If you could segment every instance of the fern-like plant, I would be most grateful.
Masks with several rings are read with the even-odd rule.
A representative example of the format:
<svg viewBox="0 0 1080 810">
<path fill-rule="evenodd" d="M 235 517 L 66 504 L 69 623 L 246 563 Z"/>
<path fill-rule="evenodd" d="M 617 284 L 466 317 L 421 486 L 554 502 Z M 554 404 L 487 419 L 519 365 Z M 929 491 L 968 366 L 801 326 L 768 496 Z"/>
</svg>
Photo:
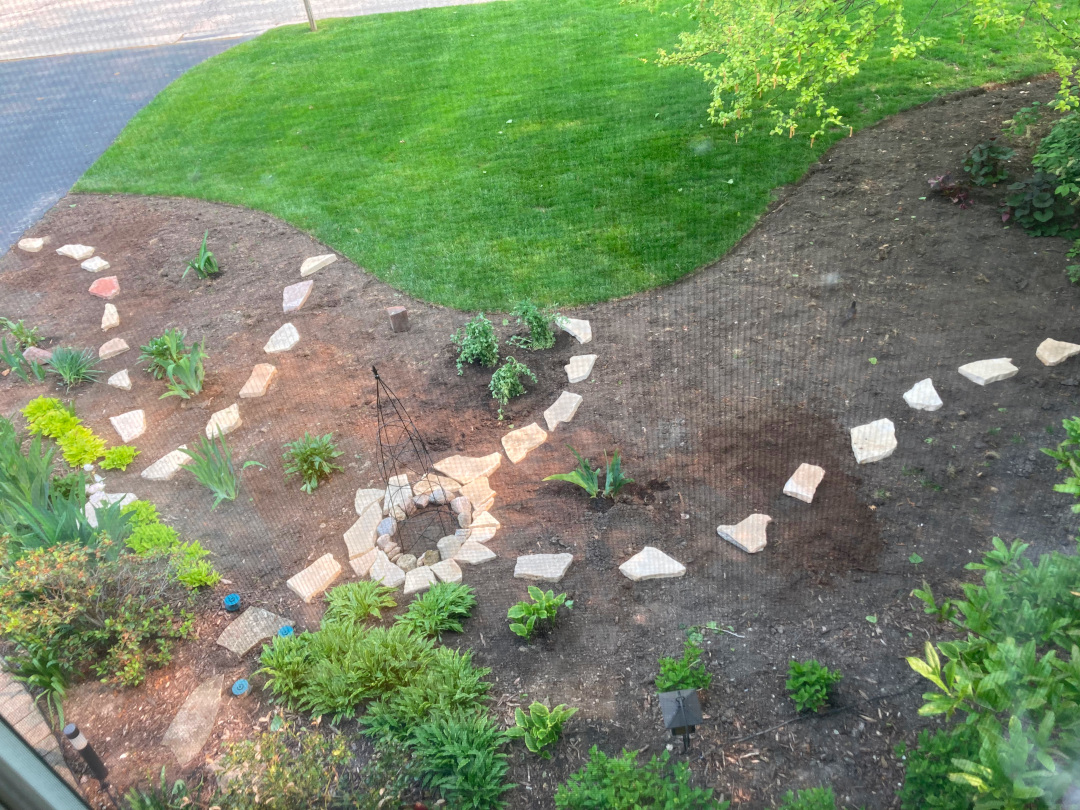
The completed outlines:
<svg viewBox="0 0 1080 810">
<path fill-rule="evenodd" d="M 395 590 L 385 587 L 379 582 L 367 580 L 340 585 L 327 592 L 326 597 L 328 606 L 323 618 L 323 624 L 340 623 L 363 624 L 372 619 L 381 619 L 381 610 L 395 608 L 397 603 L 394 598 Z"/>
<path fill-rule="evenodd" d="M 463 621 L 469 617 L 477 602 L 473 588 L 460 583 L 437 583 L 426 592 L 411 603 L 406 614 L 399 619 L 399 623 L 409 626 L 421 635 L 439 640 L 443 632 L 455 632 L 459 633 L 463 631 Z"/>
</svg>

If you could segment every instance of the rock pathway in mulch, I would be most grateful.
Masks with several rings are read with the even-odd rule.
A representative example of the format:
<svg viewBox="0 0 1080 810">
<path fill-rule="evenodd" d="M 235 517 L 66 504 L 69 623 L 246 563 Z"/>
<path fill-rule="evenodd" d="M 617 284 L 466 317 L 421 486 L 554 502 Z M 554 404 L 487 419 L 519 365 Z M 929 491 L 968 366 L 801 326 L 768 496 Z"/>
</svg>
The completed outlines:
<svg viewBox="0 0 1080 810">
<path fill-rule="evenodd" d="M 205 680 L 189 694 L 166 731 L 161 743 L 170 749 L 180 766 L 184 767 L 196 757 L 206 743 L 213 728 L 221 698 L 223 683 L 223 675 L 217 674 Z"/>
<path fill-rule="evenodd" d="M 276 635 L 281 628 L 290 625 L 290 621 L 261 607 L 249 607 L 238 617 L 231 621 L 217 639 L 218 644 L 239 655 L 244 655 L 260 642 Z"/>
</svg>

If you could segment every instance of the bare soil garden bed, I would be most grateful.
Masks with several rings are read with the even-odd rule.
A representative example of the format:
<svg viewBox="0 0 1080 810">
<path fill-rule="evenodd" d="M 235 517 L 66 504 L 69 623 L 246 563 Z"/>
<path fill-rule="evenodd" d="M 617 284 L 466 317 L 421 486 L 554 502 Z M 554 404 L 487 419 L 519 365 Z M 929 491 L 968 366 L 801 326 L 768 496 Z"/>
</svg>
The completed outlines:
<svg viewBox="0 0 1080 810">
<path fill-rule="evenodd" d="M 509 808 L 552 808 L 554 788 L 582 765 L 590 745 L 658 752 L 674 741 L 663 729 L 652 683 L 658 657 L 681 652 L 683 626 L 715 621 L 740 635 L 707 636 L 707 666 L 716 676 L 688 756 L 695 778 L 744 807 L 766 807 L 787 789 L 831 783 L 845 805 L 891 808 L 903 770 L 891 751 L 928 722 L 916 715 L 924 685 L 902 660 L 940 633 L 908 596 L 924 579 L 942 594 L 954 588 L 994 535 L 1025 538 L 1037 553 L 1070 546 L 1075 528 L 1067 497 L 1051 491 L 1059 476 L 1039 448 L 1061 440 L 1060 420 L 1077 414 L 1079 359 L 1050 369 L 1035 360 L 1035 349 L 1045 337 L 1080 343 L 1079 292 L 1063 275 L 1067 243 L 1003 228 L 996 212 L 1002 189 L 979 190 L 967 211 L 927 194 L 927 178 L 959 169 L 965 150 L 993 135 L 1019 107 L 1051 97 L 1052 82 L 991 89 L 905 113 L 836 146 L 799 186 L 781 192 L 773 209 L 729 256 L 669 287 L 567 314 L 591 321 L 594 339 L 584 347 L 564 332 L 546 353 L 515 352 L 540 378 L 499 423 L 482 369 L 455 373 L 450 335 L 469 316 L 406 298 L 343 259 L 314 274 L 314 293 L 300 312 L 281 314 L 281 288 L 298 280 L 302 259 L 329 250 L 301 232 L 259 212 L 187 200 L 84 195 L 66 197 L 28 235 L 50 237 L 44 252 L 0 257 L 1 314 L 40 326 L 50 345 L 96 346 L 123 337 L 133 349 L 102 364 L 108 374 L 127 367 L 134 383 L 130 393 L 99 384 L 76 389 L 76 411 L 96 433 L 114 439 L 108 417 L 145 408 L 149 430 L 135 443 L 143 453 L 126 473 L 106 472 L 109 492 L 132 492 L 157 503 L 164 519 L 211 550 L 226 581 L 204 598 L 196 639 L 181 646 L 173 663 L 132 691 L 85 683 L 73 689 L 66 706 L 109 764 L 118 789 L 176 765 L 160 738 L 188 691 L 210 674 L 246 678 L 257 666 L 257 649 L 241 659 L 213 643 L 228 620 L 218 601 L 232 590 L 308 629 L 317 627 L 322 607 L 300 603 L 283 582 L 327 551 L 344 564 L 355 489 L 381 485 L 376 462 L 373 364 L 407 407 L 435 457 L 495 453 L 507 428 L 532 423 L 567 388 L 585 396 L 577 416 L 516 466 L 505 459 L 491 479 L 501 531 L 487 544 L 499 558 L 464 571 L 480 602 L 463 635 L 448 642 L 474 649 L 477 664 L 491 667 L 495 703 L 507 718 L 524 697 L 581 707 L 548 763 L 513 747 Z M 170 482 L 145 482 L 138 471 L 202 432 L 211 413 L 239 401 L 243 426 L 228 437 L 235 457 L 268 465 L 243 472 L 240 498 L 211 512 L 209 494 L 184 472 Z M 511 577 L 518 554 L 566 551 L 575 559 L 561 585 L 576 605 L 550 636 L 528 646 L 507 630 L 506 609 L 525 595 L 526 584 Z M 158 398 L 165 388 L 136 366 L 137 347 L 170 326 L 208 343 L 207 388 L 192 402 Z M 541 479 L 574 466 L 567 442 L 594 459 L 618 447 L 634 483 L 614 507 L 600 511 L 571 486 Z M 282 445 L 307 431 L 336 435 L 346 468 L 309 496 L 281 473 Z M 843 672 L 832 712 L 773 728 L 795 716 L 783 685 L 789 659 L 816 659 Z M 103 335 L 99 326 L 104 303 L 86 293 L 93 276 L 54 252 L 67 241 L 94 245 L 120 280 L 120 327 Z M 194 766 L 205 775 L 222 742 L 246 737 L 270 712 L 270 700 L 257 689 L 245 699 L 224 700 L 213 734 Z M 885 461 L 858 468 L 851 453 L 848 429 L 885 416 L 895 421 L 900 447 Z M 631 583 L 616 567 L 647 544 L 687 565 L 685 578 Z M 767 549 L 751 557 L 717 537 L 716 525 L 737 522 L 753 511 L 772 515 Z M 1018 376 L 982 389 L 958 375 L 958 365 L 989 357 L 1012 357 Z M 827 472 L 812 505 L 782 495 L 783 484 L 802 462 L 820 464 Z M 180 274 L 206 228 L 224 274 L 206 283 Z M 279 377 L 263 399 L 236 398 L 254 363 L 274 362 Z M 930 376 L 946 405 L 934 414 L 910 410 L 901 393 Z M 11 413 L 51 386 L 28 387 L 9 377 L 0 381 L 0 412 Z M 262 344 L 286 320 L 295 324 L 302 338 L 295 350 L 268 358 Z M 572 355 L 599 355 L 588 382 L 570 386 L 562 369 Z M 385 307 L 407 305 L 412 331 L 391 333 Z M 853 296 L 859 314 L 843 320 Z"/>
</svg>

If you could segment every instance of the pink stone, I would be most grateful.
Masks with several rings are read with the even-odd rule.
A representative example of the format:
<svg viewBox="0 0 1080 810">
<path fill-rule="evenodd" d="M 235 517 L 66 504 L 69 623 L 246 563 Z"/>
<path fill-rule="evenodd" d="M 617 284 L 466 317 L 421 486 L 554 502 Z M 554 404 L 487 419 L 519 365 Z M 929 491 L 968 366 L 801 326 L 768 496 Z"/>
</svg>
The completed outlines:
<svg viewBox="0 0 1080 810">
<path fill-rule="evenodd" d="M 44 350 L 38 347 L 28 347 L 23 353 L 24 358 L 28 361 L 38 362 L 39 364 L 44 363 L 51 359 L 52 353 L 53 352 Z"/>
<path fill-rule="evenodd" d="M 119 292 L 119 286 L 117 277 L 113 276 L 99 278 L 89 287 L 89 293 L 98 297 L 108 300 L 116 296 Z"/>
<path fill-rule="evenodd" d="M 308 280 L 285 287 L 283 291 L 283 312 L 287 313 L 299 310 L 304 304 L 308 298 L 313 287 L 313 280 Z"/>
</svg>

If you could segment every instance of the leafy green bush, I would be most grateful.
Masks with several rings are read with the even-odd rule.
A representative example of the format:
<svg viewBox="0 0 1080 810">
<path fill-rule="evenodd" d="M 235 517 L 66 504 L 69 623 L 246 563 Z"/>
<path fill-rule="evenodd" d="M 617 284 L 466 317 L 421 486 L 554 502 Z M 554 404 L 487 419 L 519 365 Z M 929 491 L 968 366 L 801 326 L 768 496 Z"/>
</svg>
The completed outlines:
<svg viewBox="0 0 1080 810">
<path fill-rule="evenodd" d="M 73 408 L 65 405 L 58 399 L 39 396 L 28 403 L 21 411 L 27 422 L 27 428 L 30 433 L 36 435 L 43 435 L 56 439 L 81 424 L 80 420 L 76 417 Z"/>
<path fill-rule="evenodd" d="M 218 263 L 212 252 L 207 249 L 208 231 L 207 229 L 202 240 L 198 256 L 194 260 L 189 260 L 181 278 L 185 278 L 189 271 L 194 270 L 200 279 L 205 279 L 220 272 Z"/>
<path fill-rule="evenodd" d="M 168 329 L 161 335 L 151 339 L 146 345 L 140 347 L 141 351 L 136 363 L 146 363 L 146 371 L 156 379 L 162 379 L 166 377 L 168 368 L 177 363 L 188 350 L 185 343 L 185 333 L 179 329 Z"/>
<path fill-rule="evenodd" d="M 836 810 L 836 801 L 834 793 L 831 787 L 826 786 L 800 790 L 796 792 L 788 791 L 777 806 L 777 810 Z"/>
<path fill-rule="evenodd" d="M 477 602 L 474 589 L 470 586 L 459 583 L 437 583 L 411 603 L 406 613 L 398 620 L 400 624 L 410 627 L 419 634 L 431 638 L 440 639 L 443 632 L 454 632 L 459 633 L 463 631 L 463 621 L 469 617 Z"/>
<path fill-rule="evenodd" d="M 1031 178 L 1008 185 L 1012 192 L 1001 211 L 1003 223 L 1015 220 L 1030 236 L 1060 236 L 1072 239 L 1080 235 L 1075 207 L 1067 198 L 1055 195 L 1055 189 L 1058 184 L 1057 178 L 1044 172 L 1037 172 Z"/>
<path fill-rule="evenodd" d="M 313 436 L 305 431 L 304 437 L 284 445 L 286 450 L 283 456 L 285 473 L 288 478 L 299 474 L 303 479 L 302 490 L 310 494 L 317 488 L 320 480 L 329 478 L 334 471 L 339 471 L 343 469 L 340 465 L 333 463 L 333 459 L 343 455 L 334 443 L 332 434 Z"/>
<path fill-rule="evenodd" d="M 102 372 L 96 368 L 98 359 L 91 349 L 78 350 L 68 347 L 58 347 L 53 350 L 52 355 L 45 363 L 51 370 L 60 376 L 69 390 L 83 382 L 96 380 Z"/>
<path fill-rule="evenodd" d="M 105 539 L 93 548 L 67 543 L 40 549 L 27 549 L 22 556 L 0 570 L 0 633 L 24 648 L 47 647 L 56 654 L 59 664 L 73 672 L 91 671 L 107 683 L 140 684 L 149 668 L 169 663 L 172 642 L 192 634 L 192 618 L 186 610 L 173 607 L 187 604 L 188 596 L 178 583 L 175 559 L 167 554 L 140 556 L 111 554 L 112 541 Z"/>
<path fill-rule="evenodd" d="M 666 810 L 727 810 L 729 803 L 713 799 L 713 789 L 691 787 L 689 767 L 684 761 L 669 766 L 670 754 L 666 751 L 659 757 L 653 756 L 647 764 L 637 762 L 637 752 L 623 752 L 621 756 L 608 758 L 597 746 L 590 748 L 590 762 L 559 787 L 555 795 L 555 805 L 558 810 L 630 810 L 634 808 L 662 808 Z"/>
<path fill-rule="evenodd" d="M 73 498 L 78 497 L 79 493 L 85 493 L 86 483 L 86 477 L 81 469 L 77 469 L 63 476 L 53 476 L 51 479 L 51 485 L 52 491 L 57 497 L 69 500 Z"/>
<path fill-rule="evenodd" d="M 73 467 L 80 467 L 87 464 L 93 464 L 105 454 L 106 448 L 104 440 L 87 427 L 79 425 L 61 436 L 57 441 L 65 460 Z"/>
<path fill-rule="evenodd" d="M 698 690 L 708 688 L 712 680 L 712 674 L 706 671 L 701 660 L 702 648 L 688 639 L 684 644 L 684 652 L 681 659 L 666 657 L 659 659 L 659 674 L 655 680 L 656 687 L 659 692 L 664 692 L 688 689 Z"/>
<path fill-rule="evenodd" d="M 198 447 L 194 449 L 184 447 L 180 450 L 193 460 L 182 468 L 194 475 L 197 480 L 214 494 L 214 501 L 211 508 L 215 509 L 222 500 L 235 500 L 238 494 L 239 480 L 232 460 L 231 453 L 222 435 L 216 433 L 214 439 L 208 439 L 204 436 L 200 437 Z M 259 462 L 249 460 L 243 464 L 241 470 L 254 466 L 265 467 Z"/>
<path fill-rule="evenodd" d="M 507 614 L 511 631 L 529 641 L 540 628 L 549 628 L 554 625 L 559 607 L 564 606 L 569 610 L 573 608 L 573 601 L 568 599 L 565 593 L 555 596 L 552 589 L 545 592 L 535 586 L 528 586 L 528 593 L 533 602 L 522 601 L 511 607 Z"/>
<path fill-rule="evenodd" d="M 119 445 L 106 449 L 100 467 L 105 470 L 118 469 L 123 471 L 132 463 L 134 459 L 140 452 L 136 447 L 125 445 Z"/>
<path fill-rule="evenodd" d="M 564 723 L 577 712 L 578 708 L 571 708 L 562 703 L 552 709 L 541 703 L 534 701 L 526 714 L 520 707 L 515 709 L 515 725 L 506 732 L 508 738 L 524 738 L 527 749 L 545 759 L 551 759 L 551 754 L 545 749 L 557 742 L 561 734 Z"/>
<path fill-rule="evenodd" d="M 790 661 L 789 666 L 789 677 L 786 683 L 786 688 L 799 713 L 806 710 L 817 712 L 828 702 L 830 690 L 833 684 L 842 680 L 842 674 L 838 671 L 833 671 L 813 659 L 804 662 Z"/>
<path fill-rule="evenodd" d="M 377 620 L 381 618 L 381 609 L 393 609 L 397 604 L 394 598 L 396 591 L 384 586 L 379 582 L 367 580 L 357 582 L 347 583 L 336 587 L 327 592 L 326 597 L 328 606 L 323 618 L 323 623 L 338 623 L 363 624 L 373 618 Z"/>
<path fill-rule="evenodd" d="M 1074 112 L 1058 120 L 1047 136 L 1043 138 L 1031 163 L 1047 174 L 1057 178 L 1058 184 L 1055 190 L 1055 194 L 1066 199 L 1080 200 L 1080 113 Z"/>
<path fill-rule="evenodd" d="M 506 737 L 486 714 L 471 712 L 456 712 L 448 715 L 437 714 L 414 728 L 407 743 L 419 762 L 421 783 L 427 788 L 437 790 L 451 807 L 463 810 L 496 810 L 503 806 L 500 796 L 512 787 L 504 782 L 508 768 L 505 755 L 499 750 Z"/>
<path fill-rule="evenodd" d="M 997 138 L 992 138 L 988 141 L 979 143 L 968 152 L 963 165 L 964 171 L 969 174 L 973 183 L 979 186 L 986 186 L 1002 181 L 1008 177 L 1008 170 L 1001 164 L 1011 159 L 1015 154 L 1014 150 L 997 142 Z"/>
<path fill-rule="evenodd" d="M 600 468 L 592 469 L 590 463 L 574 447 L 567 445 L 578 461 L 578 466 L 568 474 L 554 474 L 543 479 L 545 481 L 557 480 L 571 483 L 583 489 L 593 499 L 600 493 L 599 478 Z M 622 473 L 620 452 L 616 449 L 609 460 L 605 452 L 605 481 L 602 495 L 614 501 L 622 489 L 627 485 L 634 482 L 632 478 L 625 477 Z"/>
<path fill-rule="evenodd" d="M 491 367 L 497 365 L 499 356 L 498 341 L 492 324 L 481 311 L 460 330 L 451 335 L 451 341 L 461 347 L 456 363 L 459 376 L 464 373 L 463 367 L 467 363 L 476 363 L 483 367 Z"/>
<path fill-rule="evenodd" d="M 527 366 L 512 357 L 507 357 L 502 365 L 493 374 L 489 384 L 489 389 L 493 398 L 499 403 L 498 417 L 501 421 L 504 417 L 504 409 L 512 398 L 525 394 L 526 390 L 520 379 L 521 376 L 526 376 L 536 383 L 538 378 Z"/>
<path fill-rule="evenodd" d="M 1066 439 L 1059 444 L 1056 450 L 1042 448 L 1042 452 L 1059 462 L 1056 469 L 1068 471 L 1064 482 L 1054 486 L 1054 491 L 1071 495 L 1080 502 L 1080 416 L 1069 419 L 1063 420 L 1062 424 L 1066 433 Z M 1072 505 L 1072 512 L 1080 512 L 1080 503 Z"/>
<path fill-rule="evenodd" d="M 978 754 L 978 736 L 973 726 L 962 723 L 950 729 L 924 730 L 919 733 L 915 749 L 909 751 L 903 743 L 896 746 L 896 755 L 904 760 L 905 776 L 903 786 L 898 795 L 902 810 L 923 810 L 928 807 L 942 810 L 963 810 L 972 806 L 973 794 L 971 786 L 951 780 L 949 775 L 957 769 L 954 759 L 974 761 Z"/>
<path fill-rule="evenodd" d="M 517 317 L 517 324 L 525 324 L 529 330 L 529 337 L 525 337 L 517 335 L 512 336 L 508 341 L 512 345 L 534 351 L 546 349 L 553 347 L 555 343 L 555 334 L 552 328 L 552 323 L 566 320 L 553 309 L 547 308 L 540 308 L 531 301 L 526 300 L 518 303 L 510 313 L 512 317 Z"/>
<path fill-rule="evenodd" d="M 133 530 L 126 542 L 129 548 L 137 554 L 144 555 L 163 552 L 173 555 L 176 562 L 178 580 L 192 590 L 206 586 L 211 586 L 220 581 L 221 577 L 205 559 L 210 553 L 197 541 L 181 542 L 178 534 L 173 527 L 157 522 L 156 517 L 152 522 L 140 518 L 133 522 Z"/>
<path fill-rule="evenodd" d="M 940 606 L 928 586 L 913 593 L 925 603 L 925 612 L 949 622 L 967 633 L 961 640 L 934 645 L 927 641 L 924 658 L 908 657 L 910 666 L 934 685 L 937 691 L 925 693 L 920 715 L 952 717 L 962 711 L 978 735 L 977 754 L 970 759 L 954 758 L 951 780 L 970 786 L 977 808 L 1020 808 L 1037 804 L 1055 808 L 1075 783 L 1074 763 L 1080 760 L 1080 674 L 1077 640 L 1080 635 L 1080 613 L 1076 609 L 1080 578 L 1080 557 L 1057 552 L 1041 555 L 1036 565 L 1023 555 L 1029 546 L 1019 540 L 1008 546 L 995 536 L 992 548 L 979 563 L 967 564 L 966 569 L 982 572 L 982 582 L 962 584 L 963 599 L 946 599 Z"/>
</svg>

